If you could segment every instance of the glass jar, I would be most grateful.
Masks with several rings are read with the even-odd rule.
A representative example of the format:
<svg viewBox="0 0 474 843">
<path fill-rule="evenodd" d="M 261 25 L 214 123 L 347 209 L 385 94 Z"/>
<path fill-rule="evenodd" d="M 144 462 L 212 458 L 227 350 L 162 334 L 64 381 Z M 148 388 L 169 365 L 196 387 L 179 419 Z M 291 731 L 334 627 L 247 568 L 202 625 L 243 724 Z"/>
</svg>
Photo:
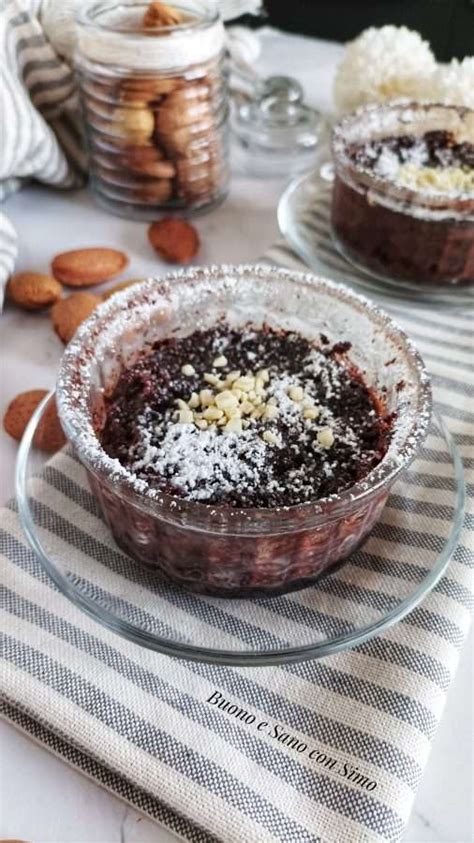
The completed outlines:
<svg viewBox="0 0 474 843">
<path fill-rule="evenodd" d="M 350 555 L 362 543 L 380 515 L 391 488 L 401 471 L 409 465 L 426 435 L 430 417 L 431 390 L 422 361 L 404 333 L 382 311 L 344 287 L 318 277 L 261 266 L 225 266 L 189 270 L 139 284 L 111 297 L 84 323 L 63 357 L 57 385 L 58 411 L 64 431 L 89 474 L 90 485 L 118 545 L 137 561 L 164 572 L 171 580 L 191 590 L 227 597 L 281 593 L 307 585 Z M 196 326 L 211 328 L 224 318 L 235 327 L 247 327 L 250 313 L 254 324 L 295 330 L 314 342 L 324 333 L 332 343 L 345 339 L 352 344 L 351 359 L 397 418 L 389 448 L 380 464 L 351 488 L 311 503 L 273 508 L 236 508 L 190 500 L 152 489 L 104 451 L 100 439 L 106 412 L 104 396 L 112 393 L 123 368 L 128 366 L 159 339 L 192 333 Z"/>
<path fill-rule="evenodd" d="M 113 213 L 133 219 L 154 219 L 159 212 L 192 213 L 211 209 L 225 198 L 228 185 L 228 111 L 227 68 L 224 27 L 218 15 L 201 2 L 173 5 L 181 19 L 179 23 L 153 28 L 143 23 L 148 4 L 125 0 L 121 2 L 99 2 L 78 15 L 78 43 L 76 59 L 88 147 L 91 186 L 98 203 Z"/>
<path fill-rule="evenodd" d="M 332 142 L 335 171 L 331 218 L 333 235 L 337 248 L 352 263 L 384 279 L 434 285 L 474 283 L 474 192 L 457 188 L 440 190 L 427 182 L 408 186 L 398 182 L 393 167 L 390 144 L 397 143 L 408 146 L 414 141 L 419 145 L 428 135 L 449 146 L 454 144 L 463 146 L 467 172 L 473 166 L 474 138 L 474 111 L 458 106 L 405 103 L 367 106 L 342 119 L 335 127 Z M 381 141 L 389 141 L 382 155 L 387 154 L 383 174 L 377 173 L 369 164 L 374 145 Z M 409 165 L 422 179 L 424 163 Z"/>
</svg>

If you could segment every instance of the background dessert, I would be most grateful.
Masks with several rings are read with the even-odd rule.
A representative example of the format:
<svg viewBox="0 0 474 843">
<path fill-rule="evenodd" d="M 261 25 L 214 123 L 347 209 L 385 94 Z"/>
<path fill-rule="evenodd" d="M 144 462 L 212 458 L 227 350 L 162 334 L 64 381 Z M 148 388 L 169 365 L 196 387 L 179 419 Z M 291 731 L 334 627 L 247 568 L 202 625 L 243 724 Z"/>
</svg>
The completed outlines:
<svg viewBox="0 0 474 843">
<path fill-rule="evenodd" d="M 474 112 L 464 108 L 413 103 L 391 104 L 368 106 L 341 120 L 333 132 L 333 153 L 336 174 L 332 204 L 332 228 L 337 246 L 349 259 L 383 277 L 429 284 L 474 284 Z"/>
<path fill-rule="evenodd" d="M 89 474 L 91 485 L 117 543 L 134 559 L 165 572 L 172 580 L 188 588 L 224 596 L 280 592 L 302 587 L 348 556 L 364 539 L 382 510 L 392 483 L 413 457 L 426 432 L 430 414 L 430 389 L 421 361 L 403 333 L 375 307 L 343 287 L 316 277 L 262 267 L 222 267 L 176 273 L 163 282 L 149 281 L 112 297 L 84 324 L 64 355 L 57 388 L 59 413 L 67 435 Z M 191 335 L 193 331 L 215 329 L 222 318 L 239 330 L 246 326 L 251 312 L 253 325 L 294 332 L 312 342 L 321 342 L 322 333 L 331 348 L 342 339 L 350 344 L 350 358 L 368 386 L 384 399 L 379 415 L 392 416 L 393 424 L 384 457 L 365 477 L 352 477 L 348 488 L 328 492 L 327 497 L 286 506 L 280 497 L 273 507 L 231 506 L 181 497 L 151 483 L 148 478 L 107 453 L 100 440 L 106 434 L 107 410 L 125 368 L 131 369 L 158 342 Z M 135 385 L 140 397 L 148 389 L 152 395 L 157 389 L 145 366 Z M 177 406 L 178 420 L 195 420 L 185 394 Z M 310 418 L 315 440 L 329 426 Z M 183 379 L 193 376 L 187 366 L 197 367 L 179 358 Z M 324 434 L 317 445 L 331 449 L 332 440 Z M 299 406 L 300 392 L 284 397 Z M 282 434 L 272 419 L 267 432 Z M 278 447 L 277 442 L 262 440 L 262 447 Z M 217 365 L 210 386 L 216 386 L 219 379 Z M 194 409 L 201 418 L 202 400 Z M 344 344 L 337 353 L 344 354 Z"/>
</svg>

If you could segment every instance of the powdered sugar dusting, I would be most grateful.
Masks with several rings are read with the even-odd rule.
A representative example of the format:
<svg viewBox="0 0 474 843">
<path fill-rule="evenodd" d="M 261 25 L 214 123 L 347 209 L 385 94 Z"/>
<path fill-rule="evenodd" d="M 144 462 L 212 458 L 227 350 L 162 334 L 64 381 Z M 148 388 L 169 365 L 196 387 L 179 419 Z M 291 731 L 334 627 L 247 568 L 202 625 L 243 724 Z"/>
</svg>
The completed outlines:
<svg viewBox="0 0 474 843">
<path fill-rule="evenodd" d="M 231 492 L 237 492 L 241 489 L 258 483 L 261 469 L 265 460 L 266 444 L 251 431 L 245 431 L 239 435 L 213 430 L 199 430 L 192 424 L 171 424 L 159 446 L 150 445 L 150 431 L 145 420 L 141 421 L 141 445 L 144 449 L 143 456 L 132 463 L 132 470 L 138 472 L 146 468 L 169 479 L 173 486 L 185 491 L 187 499 L 200 501 Z"/>
</svg>

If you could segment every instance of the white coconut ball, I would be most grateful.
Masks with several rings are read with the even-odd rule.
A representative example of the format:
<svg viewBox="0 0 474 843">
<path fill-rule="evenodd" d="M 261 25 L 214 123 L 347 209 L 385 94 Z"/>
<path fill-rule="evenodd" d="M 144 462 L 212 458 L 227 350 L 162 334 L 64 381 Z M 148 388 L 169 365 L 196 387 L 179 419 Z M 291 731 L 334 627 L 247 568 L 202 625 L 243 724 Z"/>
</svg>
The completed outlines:
<svg viewBox="0 0 474 843">
<path fill-rule="evenodd" d="M 474 57 L 466 57 L 461 62 L 454 58 L 448 65 L 439 64 L 433 76 L 429 81 L 425 97 L 437 102 L 467 107 L 474 109 Z"/>
<path fill-rule="evenodd" d="M 420 91 L 428 85 L 428 81 L 436 70 L 436 61 L 428 43 L 421 38 L 420 34 L 403 26 L 386 25 L 380 28 L 372 27 L 366 30 L 347 46 L 345 54 L 335 76 L 334 93 L 337 108 L 341 111 L 350 111 L 362 105 L 374 102 L 381 102 L 402 97 L 420 98 Z"/>
</svg>

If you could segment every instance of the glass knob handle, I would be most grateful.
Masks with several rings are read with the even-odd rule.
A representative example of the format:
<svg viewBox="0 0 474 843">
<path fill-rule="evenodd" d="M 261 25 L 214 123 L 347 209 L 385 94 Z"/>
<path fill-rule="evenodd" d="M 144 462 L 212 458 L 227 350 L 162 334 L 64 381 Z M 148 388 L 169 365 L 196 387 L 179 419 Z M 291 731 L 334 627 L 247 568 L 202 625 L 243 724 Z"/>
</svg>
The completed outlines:
<svg viewBox="0 0 474 843">
<path fill-rule="evenodd" d="M 281 76 L 270 76 L 259 83 L 257 90 L 257 99 L 263 100 L 270 98 L 284 102 L 293 103 L 298 103 L 303 101 L 304 94 L 303 89 L 299 82 L 291 77 Z"/>
</svg>

